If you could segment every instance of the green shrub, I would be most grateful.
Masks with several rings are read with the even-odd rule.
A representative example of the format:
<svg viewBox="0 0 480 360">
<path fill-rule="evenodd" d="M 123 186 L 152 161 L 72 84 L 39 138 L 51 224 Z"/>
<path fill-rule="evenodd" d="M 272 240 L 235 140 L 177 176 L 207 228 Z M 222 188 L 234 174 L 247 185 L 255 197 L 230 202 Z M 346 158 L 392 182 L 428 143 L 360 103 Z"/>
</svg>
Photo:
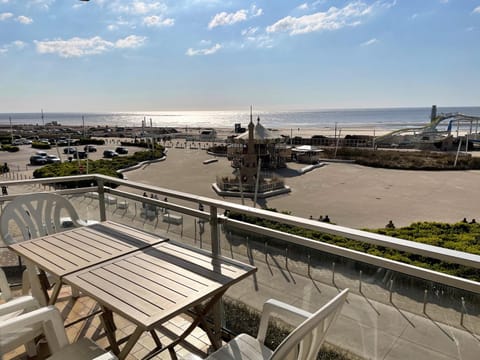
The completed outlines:
<svg viewBox="0 0 480 360">
<path fill-rule="evenodd" d="M 51 145 L 49 144 L 44 143 L 40 142 L 32 142 L 31 147 L 36 149 L 40 149 L 44 150 L 51 149 Z"/>
<path fill-rule="evenodd" d="M 80 138 L 78 142 L 78 145 L 90 145 L 88 144 L 95 145 L 104 145 L 105 143 L 106 142 L 102 139 L 84 138 Z"/>
<path fill-rule="evenodd" d="M 130 156 L 118 157 L 109 160 L 105 159 L 95 160 L 97 161 L 88 160 L 88 169 L 90 174 L 100 174 L 113 177 L 123 178 L 122 174 L 117 172 L 117 170 L 133 166 L 140 162 L 154 158 L 159 158 L 163 156 L 163 152 L 158 150 L 152 153 L 147 151 L 137 152 Z M 76 161 L 51 164 L 42 167 L 35 170 L 33 174 L 34 178 L 58 177 L 85 174 L 87 167 L 87 160 L 81 160 L 80 162 Z M 90 180 L 84 181 L 76 181 L 64 183 L 61 185 L 69 188 L 80 187 L 86 187 L 92 185 Z M 112 184 L 105 184 L 108 186 L 116 186 Z M 81 167 L 84 171 L 79 171 Z"/>
<path fill-rule="evenodd" d="M 18 152 L 20 147 L 11 145 L 6 144 L 4 144 L 1 146 L 1 150 L 3 151 L 12 152 Z"/>
</svg>

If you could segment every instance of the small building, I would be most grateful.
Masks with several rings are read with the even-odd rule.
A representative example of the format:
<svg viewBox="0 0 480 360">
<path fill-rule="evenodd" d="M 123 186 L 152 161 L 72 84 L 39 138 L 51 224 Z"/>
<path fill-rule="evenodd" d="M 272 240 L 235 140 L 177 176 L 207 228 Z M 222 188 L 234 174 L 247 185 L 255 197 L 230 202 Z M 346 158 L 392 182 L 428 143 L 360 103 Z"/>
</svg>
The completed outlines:
<svg viewBox="0 0 480 360">
<path fill-rule="evenodd" d="M 309 145 L 304 145 L 295 147 L 291 150 L 292 152 L 292 159 L 300 163 L 304 163 L 311 164 L 317 163 L 320 159 L 323 152 L 323 150 L 319 148 Z"/>
<path fill-rule="evenodd" d="M 200 131 L 200 141 L 211 141 L 215 140 L 217 134 L 216 133 L 215 129 L 205 129 Z"/>
</svg>

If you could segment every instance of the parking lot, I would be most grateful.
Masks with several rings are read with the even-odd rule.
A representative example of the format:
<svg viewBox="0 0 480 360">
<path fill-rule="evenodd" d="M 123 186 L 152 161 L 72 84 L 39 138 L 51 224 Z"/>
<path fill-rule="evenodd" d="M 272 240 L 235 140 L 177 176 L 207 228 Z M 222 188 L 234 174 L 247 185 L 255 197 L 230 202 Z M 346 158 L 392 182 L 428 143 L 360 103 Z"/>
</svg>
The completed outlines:
<svg viewBox="0 0 480 360">
<path fill-rule="evenodd" d="M 39 166 L 30 165 L 29 158 L 37 152 L 35 151 L 43 151 L 48 154 L 55 155 L 63 161 L 68 161 L 72 154 L 65 154 L 63 150 L 67 147 L 56 147 L 52 146 L 52 148 L 48 150 L 41 150 L 33 148 L 29 145 L 19 145 L 19 151 L 11 153 L 6 151 L 0 152 L 0 164 L 7 163 L 11 172 L 17 172 L 25 174 L 31 174 L 35 169 L 41 167 Z M 106 150 L 114 150 L 120 146 L 120 140 L 116 139 L 105 139 L 109 142 L 104 145 L 96 145 L 97 151 L 88 153 L 88 159 L 93 160 L 103 159 L 103 152 Z M 144 150 L 143 148 L 135 147 L 128 147 L 129 154 L 133 154 L 134 152 Z M 79 151 L 84 151 L 84 145 L 76 146 Z M 128 156 L 128 154 L 119 154 L 119 156 Z"/>
</svg>

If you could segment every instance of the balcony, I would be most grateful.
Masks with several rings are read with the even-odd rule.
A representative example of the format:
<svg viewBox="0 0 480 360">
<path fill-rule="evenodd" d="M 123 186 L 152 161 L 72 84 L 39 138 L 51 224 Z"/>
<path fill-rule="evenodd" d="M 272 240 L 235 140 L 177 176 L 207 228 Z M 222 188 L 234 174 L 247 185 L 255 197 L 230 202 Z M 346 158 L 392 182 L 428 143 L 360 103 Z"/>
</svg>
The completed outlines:
<svg viewBox="0 0 480 360">
<path fill-rule="evenodd" d="M 97 175 L 84 175 L 67 178 L 1 180 L 0 185 L 8 185 L 9 195 L 0 198 L 3 204 L 21 194 L 43 191 L 53 191 L 69 199 L 83 220 L 98 221 L 112 220 L 200 248 L 215 252 L 256 266 L 259 272 L 234 286 L 226 294 L 223 327 L 225 338 L 234 330 L 235 320 L 229 320 L 228 311 L 240 303 L 258 311 L 266 299 L 275 298 L 310 311 L 318 308 L 345 287 L 350 288 L 350 294 L 340 317 L 327 338 L 327 348 L 347 359 L 477 359 L 480 346 L 480 283 L 313 240 L 284 232 L 232 219 L 228 214 L 241 214 L 287 225 L 344 237 L 352 240 L 398 250 L 467 267 L 476 270 L 480 268 L 480 256 L 426 245 L 297 217 L 244 206 L 224 201 Z M 209 343 L 205 334 L 199 328 L 176 351 L 179 359 L 199 359 L 207 355 Z M 60 295 L 59 307 L 68 314 L 67 323 L 96 309 L 96 304 L 84 295 L 72 304 L 68 296 L 69 289 L 65 287 Z M 91 337 L 101 346 L 108 346 L 98 320 L 94 317 L 69 327 L 69 335 L 72 339 L 80 335 Z M 169 336 L 177 329 L 185 326 L 186 320 L 180 317 L 174 319 L 159 330 L 162 336 Z M 1 264 L 13 272 L 18 265 L 18 259 L 2 247 Z M 147 336 L 141 340 L 130 358 L 140 358 L 148 352 L 153 340 Z M 127 333 L 131 324 L 117 317 L 118 331 Z M 7 358 L 22 359 L 26 356 L 20 349 Z"/>
</svg>

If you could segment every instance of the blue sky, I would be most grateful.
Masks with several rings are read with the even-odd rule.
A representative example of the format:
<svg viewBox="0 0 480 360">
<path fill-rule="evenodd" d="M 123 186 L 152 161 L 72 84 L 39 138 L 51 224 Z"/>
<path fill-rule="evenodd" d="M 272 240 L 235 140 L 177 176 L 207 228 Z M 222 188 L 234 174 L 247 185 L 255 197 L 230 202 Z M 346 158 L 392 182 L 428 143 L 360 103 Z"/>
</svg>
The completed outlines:
<svg viewBox="0 0 480 360">
<path fill-rule="evenodd" d="M 87 2 L 75 0 L 0 0 L 0 112 L 59 111 L 232 110 L 248 108 L 251 103 L 258 109 L 271 110 L 405 106 L 480 106 L 480 0 L 320 0 L 306 1 L 284 0 L 256 1 L 218 0 L 91 0 Z"/>
</svg>

